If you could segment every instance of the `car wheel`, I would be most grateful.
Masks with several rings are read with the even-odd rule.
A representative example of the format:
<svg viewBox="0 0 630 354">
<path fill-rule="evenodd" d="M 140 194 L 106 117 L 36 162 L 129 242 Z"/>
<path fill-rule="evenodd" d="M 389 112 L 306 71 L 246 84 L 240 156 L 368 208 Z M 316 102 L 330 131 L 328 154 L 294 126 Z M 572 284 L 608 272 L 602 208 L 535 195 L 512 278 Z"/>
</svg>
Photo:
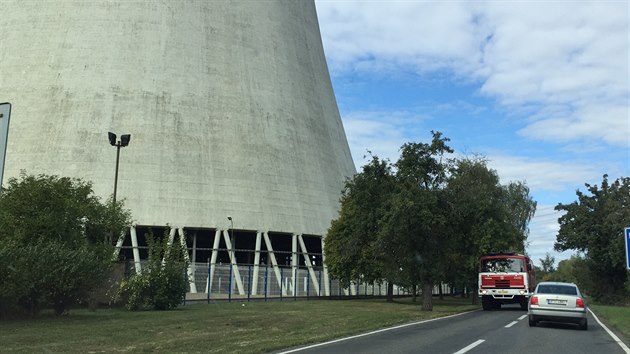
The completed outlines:
<svg viewBox="0 0 630 354">
<path fill-rule="evenodd" d="M 535 320 L 534 321 L 530 315 L 529 320 L 529 326 L 531 327 L 535 327 L 537 323 Z"/>
<path fill-rule="evenodd" d="M 588 328 L 588 323 L 587 319 L 583 319 L 583 320 L 580 324 L 580 329 L 583 330 L 587 330 Z"/>
</svg>

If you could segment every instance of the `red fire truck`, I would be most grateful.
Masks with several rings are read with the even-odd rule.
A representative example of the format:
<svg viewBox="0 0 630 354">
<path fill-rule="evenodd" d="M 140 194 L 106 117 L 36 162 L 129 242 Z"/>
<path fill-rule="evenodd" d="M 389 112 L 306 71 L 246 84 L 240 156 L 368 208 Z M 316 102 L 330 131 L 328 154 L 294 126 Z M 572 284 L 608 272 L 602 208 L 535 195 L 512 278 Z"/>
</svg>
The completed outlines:
<svg viewBox="0 0 630 354">
<path fill-rule="evenodd" d="M 491 253 L 480 257 L 479 284 L 478 294 L 481 298 L 483 310 L 500 309 L 502 304 L 516 303 L 520 304 L 522 310 L 526 310 L 530 294 L 534 291 L 535 285 L 535 274 L 533 264 L 530 258 L 525 255 L 514 253 Z"/>
</svg>

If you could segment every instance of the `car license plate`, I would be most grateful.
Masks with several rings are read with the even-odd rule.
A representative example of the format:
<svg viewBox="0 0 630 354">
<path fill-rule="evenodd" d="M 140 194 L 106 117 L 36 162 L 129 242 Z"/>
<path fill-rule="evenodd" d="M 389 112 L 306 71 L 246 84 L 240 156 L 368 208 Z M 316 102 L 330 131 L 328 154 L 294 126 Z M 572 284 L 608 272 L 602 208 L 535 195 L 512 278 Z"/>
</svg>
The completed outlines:
<svg viewBox="0 0 630 354">
<path fill-rule="evenodd" d="M 551 299 L 549 299 L 547 300 L 548 304 L 555 305 L 565 305 L 567 304 L 567 300 Z"/>
<path fill-rule="evenodd" d="M 498 290 L 499 294 L 506 294 L 509 292 L 506 290 L 499 290 L 499 292 Z"/>
</svg>

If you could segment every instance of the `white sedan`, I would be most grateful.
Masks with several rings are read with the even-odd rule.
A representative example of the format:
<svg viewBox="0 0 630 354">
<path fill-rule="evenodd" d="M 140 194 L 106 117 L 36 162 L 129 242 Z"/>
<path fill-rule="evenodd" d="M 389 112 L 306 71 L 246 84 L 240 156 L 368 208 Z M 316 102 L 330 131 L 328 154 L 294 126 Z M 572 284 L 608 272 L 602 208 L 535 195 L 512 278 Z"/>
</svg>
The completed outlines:
<svg viewBox="0 0 630 354">
<path fill-rule="evenodd" d="M 537 323 L 542 321 L 575 323 L 583 330 L 588 329 L 587 314 L 587 306 L 586 301 L 576 285 L 572 283 L 554 282 L 541 282 L 537 286 L 530 298 L 528 306 L 529 326 L 534 327 Z"/>
</svg>

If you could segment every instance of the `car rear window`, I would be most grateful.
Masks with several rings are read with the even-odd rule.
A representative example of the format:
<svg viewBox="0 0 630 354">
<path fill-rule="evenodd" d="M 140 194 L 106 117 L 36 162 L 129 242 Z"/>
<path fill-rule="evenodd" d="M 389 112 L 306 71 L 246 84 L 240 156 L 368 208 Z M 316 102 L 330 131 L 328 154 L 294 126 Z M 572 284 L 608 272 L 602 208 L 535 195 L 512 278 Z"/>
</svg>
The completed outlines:
<svg viewBox="0 0 630 354">
<path fill-rule="evenodd" d="M 577 288 L 573 286 L 565 285 L 539 285 L 538 289 L 538 293 L 545 294 L 552 294 L 573 295 L 577 295 Z"/>
</svg>

